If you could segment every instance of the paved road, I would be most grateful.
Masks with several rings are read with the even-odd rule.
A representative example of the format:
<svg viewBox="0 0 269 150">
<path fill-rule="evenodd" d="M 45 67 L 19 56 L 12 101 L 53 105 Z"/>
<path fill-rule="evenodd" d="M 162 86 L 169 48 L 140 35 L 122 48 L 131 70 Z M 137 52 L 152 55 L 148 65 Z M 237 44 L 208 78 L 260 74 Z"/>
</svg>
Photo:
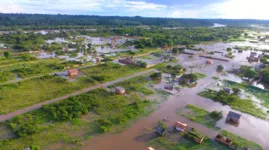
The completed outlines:
<svg viewBox="0 0 269 150">
<path fill-rule="evenodd" d="M 158 71 L 154 69 L 149 69 L 151 70 L 148 70 L 134 74 L 129 76 L 123 77 L 113 81 L 108 82 L 101 84 L 96 85 L 82 90 L 74 92 L 75 93 L 68 94 L 64 96 L 59 97 L 43 102 L 39 103 L 29 107 L 27 107 L 11 113 L 3 115 L 0 116 L 0 122 L 2 122 L 12 118 L 18 115 L 23 114 L 36 109 L 40 108 L 44 105 L 51 104 L 68 98 L 74 96 L 84 93 L 89 92 L 89 91 L 104 87 L 115 84 L 116 83 L 121 82 L 125 80 L 126 80 L 152 72 Z"/>
</svg>

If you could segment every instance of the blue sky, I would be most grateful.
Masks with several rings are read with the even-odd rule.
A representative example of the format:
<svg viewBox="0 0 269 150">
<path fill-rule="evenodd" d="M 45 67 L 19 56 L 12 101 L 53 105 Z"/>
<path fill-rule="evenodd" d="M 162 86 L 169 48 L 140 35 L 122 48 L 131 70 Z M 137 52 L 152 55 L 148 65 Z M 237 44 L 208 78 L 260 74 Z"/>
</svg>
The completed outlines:
<svg viewBox="0 0 269 150">
<path fill-rule="evenodd" d="M 108 15 L 112 16 L 116 15 L 121 16 L 135 16 L 160 17 L 183 18 L 221 18 L 244 19 L 269 19 L 269 0 L 0 0 L 0 13 L 28 13 L 65 14 L 70 14 L 101 15 Z"/>
</svg>

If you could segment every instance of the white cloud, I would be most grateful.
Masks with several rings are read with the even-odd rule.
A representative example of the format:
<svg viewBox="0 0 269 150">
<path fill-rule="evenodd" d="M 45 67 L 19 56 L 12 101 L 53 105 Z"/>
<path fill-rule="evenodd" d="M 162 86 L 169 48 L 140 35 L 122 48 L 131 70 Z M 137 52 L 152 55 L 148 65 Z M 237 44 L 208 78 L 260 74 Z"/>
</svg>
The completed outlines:
<svg viewBox="0 0 269 150">
<path fill-rule="evenodd" d="M 267 8 L 269 4 L 269 1 L 267 0 L 227 0 L 227 1 L 210 5 L 210 9 L 215 11 L 219 13 L 220 17 L 225 18 L 242 18 L 246 19 L 250 18 L 261 19 L 269 19 L 269 9 Z"/>
<path fill-rule="evenodd" d="M 58 13 L 72 14 L 76 13 L 77 14 L 81 14 L 87 12 L 105 12 L 109 11 L 108 9 L 125 11 L 144 10 L 159 10 L 167 8 L 167 6 L 153 3 L 148 3 L 143 1 L 139 1 L 117 0 L 11 0 L 13 4 L 20 8 L 21 9 L 4 9 L 12 5 L 9 3 L 4 2 L 4 0 L 0 0 L 1 5 L 0 10 L 0 12 L 9 13 L 44 13 L 54 13 L 58 11 Z M 125 15 L 127 14 L 123 14 L 121 15 Z M 115 12 L 118 13 L 120 12 Z"/>
<path fill-rule="evenodd" d="M 0 12 L 9 13 L 46 13 L 55 14 L 59 13 L 64 14 L 76 14 L 99 15 L 110 15 L 133 16 L 138 15 L 142 16 L 157 17 L 164 17 L 187 18 L 244 18 L 265 19 L 269 19 L 269 9 L 266 8 L 269 6 L 269 0 L 223 0 L 223 2 L 217 2 L 201 6 L 195 3 L 188 4 L 176 6 L 171 6 L 150 2 L 152 3 L 141 0 L 0 0 Z"/>
<path fill-rule="evenodd" d="M 1 5 L 0 6 L 0 12 L 5 13 L 15 12 L 19 12 L 23 10 L 23 8 L 19 5 L 13 2 L 14 1 L 9 1 L 1 2 L 0 0 Z"/>
</svg>

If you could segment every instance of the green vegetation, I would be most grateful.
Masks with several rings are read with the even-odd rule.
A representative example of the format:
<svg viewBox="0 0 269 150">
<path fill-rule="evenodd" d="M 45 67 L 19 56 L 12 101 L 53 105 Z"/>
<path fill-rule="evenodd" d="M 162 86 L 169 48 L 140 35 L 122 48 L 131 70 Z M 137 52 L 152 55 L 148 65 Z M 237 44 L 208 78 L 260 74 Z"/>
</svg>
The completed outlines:
<svg viewBox="0 0 269 150">
<path fill-rule="evenodd" d="M 146 68 L 148 65 L 146 62 L 140 61 L 138 61 L 136 62 L 139 67 Z"/>
<path fill-rule="evenodd" d="M 241 77 L 245 77 L 249 79 L 252 79 L 258 76 L 258 72 L 257 72 L 250 67 L 248 66 L 240 66 L 240 68 L 238 72 L 236 74 Z"/>
<path fill-rule="evenodd" d="M 70 82 L 67 80 L 57 76 L 43 76 L 45 77 L 36 78 L 15 83 L 3 85 L 0 86 L 0 100 L 1 98 L 0 105 L 0 114 L 4 114 L 10 112 L 29 106 L 30 106 L 39 102 L 45 101 L 50 99 L 70 93 L 76 90 L 83 89 L 81 88 L 86 87 L 84 83 L 80 81 L 76 82 Z"/>
<path fill-rule="evenodd" d="M 225 68 L 221 65 L 218 65 L 217 67 L 217 71 L 222 72 L 224 69 Z"/>
<path fill-rule="evenodd" d="M 227 52 L 230 53 L 232 52 L 232 48 L 227 48 Z"/>
<path fill-rule="evenodd" d="M 5 51 L 7 52 L 4 52 L 4 57 L 8 59 L 11 57 L 11 53 L 9 51 Z"/>
<path fill-rule="evenodd" d="M 147 59 L 153 59 L 151 56 L 147 55 L 143 56 L 140 58 Z"/>
<path fill-rule="evenodd" d="M 192 140 L 199 140 L 205 137 L 203 136 L 205 135 L 203 135 L 198 131 L 194 128 L 192 128 L 188 131 L 187 132 L 184 136 Z"/>
<path fill-rule="evenodd" d="M 122 57 L 129 56 L 136 56 L 143 55 L 141 56 L 152 53 L 160 52 L 162 51 L 154 48 L 142 48 L 144 49 L 136 50 L 131 50 L 118 53 L 118 55 Z"/>
<path fill-rule="evenodd" d="M 104 82 L 113 80 L 123 76 L 127 76 L 137 72 L 140 71 L 144 70 L 134 65 L 130 65 L 122 66 L 118 64 L 110 63 L 105 63 L 107 64 L 103 64 L 91 67 L 80 69 L 81 72 L 91 78 L 99 82 Z"/>
<path fill-rule="evenodd" d="M 232 52 L 229 53 L 224 56 L 228 58 L 232 58 L 231 59 L 235 57 L 235 54 L 234 56 Z"/>
<path fill-rule="evenodd" d="M 224 79 L 223 84 L 224 87 L 228 87 L 232 89 L 233 88 L 237 88 L 243 90 L 244 90 L 244 92 L 250 95 L 254 96 L 258 99 L 261 100 L 263 106 L 267 107 L 268 108 L 269 108 L 269 104 L 268 97 L 269 99 L 269 94 L 268 90 L 264 90 L 254 86 L 247 84 L 234 82 L 232 81 L 225 80 Z"/>
<path fill-rule="evenodd" d="M 255 103 L 251 100 L 244 99 L 240 99 L 237 95 L 233 94 L 229 94 L 225 91 L 222 91 L 222 90 L 218 92 L 210 90 L 206 90 L 204 91 L 199 93 L 199 95 L 213 100 L 217 102 L 219 102 L 225 105 L 229 105 L 230 106 L 234 109 L 247 113 L 260 118 L 265 119 L 267 118 L 267 114 L 257 107 Z"/>
<path fill-rule="evenodd" d="M 212 77 L 212 79 L 216 80 L 220 80 L 219 79 L 218 77 Z"/>
<path fill-rule="evenodd" d="M 56 59 L 50 59 L 46 60 L 39 60 L 31 62 L 19 63 L 9 65 L 5 66 L 2 66 L 0 70 L 0 74 L 2 75 L 0 79 L 0 83 L 2 83 L 6 82 L 11 79 L 14 79 L 15 74 L 22 78 L 27 78 L 35 76 L 44 75 L 54 72 L 62 70 L 65 68 L 65 64 L 61 64 L 60 60 Z"/>
<path fill-rule="evenodd" d="M 180 77 L 180 82 L 183 84 L 188 84 L 197 82 L 199 78 L 204 77 L 204 75 L 202 74 L 190 73 L 192 74 L 185 74 Z"/>
<path fill-rule="evenodd" d="M 206 137 L 205 138 L 203 142 L 204 143 L 198 144 L 191 140 L 185 138 L 181 138 L 180 140 L 175 141 L 171 138 L 172 139 L 165 137 L 160 137 L 151 141 L 147 144 L 155 148 L 156 149 L 175 150 L 213 150 L 230 150 L 230 148 L 228 148 L 225 146 L 211 140 L 210 138 Z"/>
<path fill-rule="evenodd" d="M 163 66 L 164 65 L 159 65 L 155 67 L 157 68 L 157 69 L 162 72 L 170 74 L 174 77 L 177 75 L 179 75 L 185 71 L 185 69 L 180 65 L 173 66 L 169 65 Z"/>
<path fill-rule="evenodd" d="M 91 67 L 81 69 L 80 71 L 84 73 L 84 74 L 89 76 L 79 78 L 74 82 L 70 82 L 66 79 L 56 76 L 46 76 L 38 78 L 35 78 L 15 83 L 11 84 L 1 85 L 0 88 L 0 105 L 1 111 L 0 109 L 0 114 L 11 112 L 28 106 L 60 96 L 85 88 L 96 84 L 99 82 L 104 83 L 102 82 L 110 81 L 116 79 L 120 77 L 127 76 L 142 70 L 142 69 L 132 65 L 122 66 L 117 64 L 107 63 L 108 64 L 103 64 Z"/>
<path fill-rule="evenodd" d="M 199 78 L 205 78 L 206 76 L 206 74 L 200 73 L 195 73 L 198 77 Z"/>
<path fill-rule="evenodd" d="M 185 48 L 186 47 L 179 47 L 181 48 L 175 47 L 172 49 L 172 53 L 177 54 L 182 53 L 180 52 L 184 52 Z"/>
<path fill-rule="evenodd" d="M 266 83 L 269 83 L 269 70 L 267 69 L 263 69 L 262 72 L 262 81 Z"/>
<path fill-rule="evenodd" d="M 236 146 L 238 150 L 239 149 L 242 149 L 247 148 L 261 150 L 263 149 L 260 145 L 251 141 L 247 141 L 249 140 L 243 138 L 239 136 L 224 130 L 223 130 L 219 133 L 225 136 L 230 138 L 232 140 L 233 144 L 233 146 Z"/>
<path fill-rule="evenodd" d="M 146 85 L 148 82 L 147 78 L 143 76 L 139 76 L 141 77 L 137 77 L 120 83 L 115 84 L 115 86 L 119 86 L 124 87 L 127 93 L 130 94 L 134 92 L 138 92 L 143 94 L 146 95 L 150 95 L 155 93 L 150 89 L 146 87 Z"/>
<path fill-rule="evenodd" d="M 116 95 L 103 89 L 98 89 L 93 91 L 69 98 L 60 102 L 45 106 L 42 108 L 26 114 L 13 118 L 6 123 L 9 128 L 16 134 L 15 138 L 8 139 L 0 141 L 0 149 L 19 149 L 28 147 L 33 145 L 44 148 L 54 143 L 62 142 L 74 146 L 78 148 L 82 146 L 82 142 L 90 136 L 113 130 L 119 126 L 127 126 L 129 120 L 134 119 L 141 114 L 146 113 L 145 108 L 151 105 L 150 102 L 135 94 L 131 95 L 127 98 L 121 95 Z M 71 134 L 81 130 L 83 132 L 75 136 Z M 87 117 L 81 118 L 84 113 Z"/>
<path fill-rule="evenodd" d="M 188 104 L 186 107 L 186 112 L 185 109 L 183 113 L 180 112 L 182 116 L 183 116 L 193 121 L 204 125 L 210 128 L 217 129 L 219 129 L 215 127 L 216 122 L 222 118 L 223 117 L 221 112 L 217 112 L 215 111 L 211 112 L 211 113 L 205 110 L 195 106 Z"/>
</svg>

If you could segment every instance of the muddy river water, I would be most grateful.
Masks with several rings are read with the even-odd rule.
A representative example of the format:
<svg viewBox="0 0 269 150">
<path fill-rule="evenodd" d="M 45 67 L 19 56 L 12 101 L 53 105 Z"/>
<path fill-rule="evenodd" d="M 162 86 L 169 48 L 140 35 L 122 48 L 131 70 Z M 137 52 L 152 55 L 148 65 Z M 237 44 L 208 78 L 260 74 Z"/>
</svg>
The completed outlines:
<svg viewBox="0 0 269 150">
<path fill-rule="evenodd" d="M 226 62 L 215 60 L 212 65 L 205 65 L 206 58 L 202 58 L 197 55 L 190 57 L 184 54 L 178 56 L 179 63 L 188 68 L 187 72 L 201 72 L 207 75 L 207 77 L 199 80 L 198 85 L 194 88 L 186 88 L 181 90 L 179 94 L 175 95 L 170 95 L 167 100 L 161 103 L 159 108 L 148 116 L 135 122 L 131 127 L 120 133 L 114 134 L 106 134 L 92 138 L 92 139 L 84 143 L 83 149 L 88 150 L 123 150 L 127 149 L 132 150 L 142 150 L 147 148 L 147 140 L 154 136 L 145 132 L 146 129 L 151 128 L 168 115 L 171 119 L 165 123 L 169 126 L 172 126 L 176 120 L 186 123 L 212 138 L 218 133 L 218 131 L 204 127 L 203 125 L 195 123 L 183 117 L 179 116 L 176 112 L 188 104 L 192 104 L 205 109 L 209 111 L 220 110 L 224 112 L 224 118 L 217 122 L 216 126 L 262 145 L 265 149 L 269 149 L 269 123 L 267 120 L 263 120 L 250 115 L 233 110 L 234 111 L 239 113 L 242 115 L 240 123 L 238 127 L 233 126 L 225 123 L 226 116 L 231 109 L 229 106 L 224 106 L 211 100 L 198 96 L 197 93 L 203 90 L 207 87 L 217 82 L 211 78 L 214 77 L 218 77 L 221 79 L 226 79 L 234 81 L 241 82 L 242 80 L 234 75 L 230 74 L 224 75 L 216 72 L 217 65 L 223 65 L 227 70 L 237 68 L 241 65 L 249 65 L 255 67 L 258 63 L 250 64 L 246 61 L 246 57 L 251 53 L 247 51 L 242 54 L 236 54 L 235 52 L 236 57 L 228 62 Z M 204 45 L 198 45 L 198 46 L 210 51 L 219 51 L 226 52 L 226 48 L 242 44 L 242 43 L 232 43 L 227 44 L 223 43 L 214 43 L 216 44 Z M 156 89 L 162 88 L 165 83 L 160 84 L 155 86 Z M 217 53 L 216 57 L 224 57 Z M 187 67 L 193 66 L 192 69 Z"/>
</svg>

